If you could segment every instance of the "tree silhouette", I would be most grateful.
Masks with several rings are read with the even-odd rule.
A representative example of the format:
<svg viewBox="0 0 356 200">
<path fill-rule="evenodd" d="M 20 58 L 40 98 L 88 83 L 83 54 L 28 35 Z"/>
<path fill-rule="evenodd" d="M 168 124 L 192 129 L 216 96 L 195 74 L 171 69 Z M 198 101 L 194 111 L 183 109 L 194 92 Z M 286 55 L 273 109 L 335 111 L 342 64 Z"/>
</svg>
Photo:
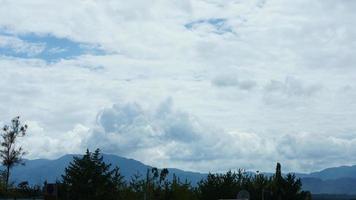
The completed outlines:
<svg viewBox="0 0 356 200">
<path fill-rule="evenodd" d="M 284 184 L 285 180 L 283 178 L 281 168 L 281 164 L 279 163 L 278 162 L 276 166 L 276 170 L 275 174 L 273 178 L 273 184 L 274 198 L 277 200 L 282 200 L 282 198 L 284 191 L 283 186 L 284 188 L 285 182 Z"/>
<path fill-rule="evenodd" d="M 250 200 L 257 200 L 261 199 L 268 200 L 303 200 L 310 199 L 310 193 L 308 192 L 302 191 L 302 182 L 293 174 L 288 174 L 283 176 L 280 163 L 277 163 L 275 175 L 269 177 L 259 173 L 253 174 L 243 173 L 243 171 L 233 172 L 230 171 L 224 174 L 210 174 L 198 184 L 197 193 L 198 191 L 198 199 L 205 200 L 228 199 L 236 198 L 237 193 L 242 190 L 247 190 L 250 194 Z"/>
<path fill-rule="evenodd" d="M 6 192 L 7 191 L 9 183 L 10 172 L 11 168 L 18 164 L 24 164 L 22 158 L 25 154 L 26 153 L 21 146 L 17 147 L 16 144 L 18 136 L 19 137 L 25 136 L 27 128 L 27 125 L 22 125 L 20 121 L 20 117 L 18 116 L 14 118 L 13 118 L 11 122 L 11 125 L 6 125 L 3 127 L 1 136 L 2 138 L 0 153 L 0 157 L 2 158 L 2 163 L 4 167 L 5 165 L 6 170 L 5 185 Z"/>
<path fill-rule="evenodd" d="M 168 169 L 165 168 L 161 170 L 155 167 L 151 168 L 148 168 L 147 171 L 146 175 L 146 179 L 144 182 L 144 190 L 143 188 L 144 194 L 143 199 L 146 200 L 150 200 L 154 199 L 156 200 L 161 199 L 165 199 L 165 195 L 167 197 L 168 183 L 166 179 L 169 173 Z"/>
<path fill-rule="evenodd" d="M 87 150 L 85 155 L 82 157 L 74 157 L 74 159 L 65 170 L 65 174 L 62 175 L 63 181 L 63 187 L 65 191 L 62 198 L 66 199 L 75 200 L 115 200 L 120 199 L 120 191 L 123 186 L 123 177 L 120 175 L 118 166 L 112 169 L 111 164 L 107 164 L 103 162 L 103 158 L 101 154 L 99 148 L 93 153 Z"/>
<path fill-rule="evenodd" d="M 302 182 L 293 174 L 283 175 L 281 165 L 277 163 L 275 174 L 270 176 L 257 172 L 256 174 L 248 173 L 241 169 L 236 172 L 231 171 L 215 174 L 209 173 L 207 177 L 201 180 L 196 187 L 192 187 L 188 181 L 182 182 L 178 178 L 174 173 L 172 179 L 168 179 L 168 169 L 148 168 L 146 177 L 138 173 L 131 177 L 131 181 L 127 184 L 121 180 L 124 178 L 119 174 L 118 168 L 112 168 L 110 164 L 105 164 L 98 148 L 93 154 L 87 150 L 85 156 L 75 157 L 74 159 L 65 170 L 65 173 L 62 177 L 63 181 L 59 186 L 59 199 L 66 200 L 116 200 L 120 199 L 131 200 L 143 199 L 144 200 L 203 200 L 232 199 L 236 198 L 236 195 L 243 190 L 249 192 L 250 200 L 276 200 L 280 199 L 297 200 L 311 200 L 311 193 L 302 190 Z"/>
</svg>

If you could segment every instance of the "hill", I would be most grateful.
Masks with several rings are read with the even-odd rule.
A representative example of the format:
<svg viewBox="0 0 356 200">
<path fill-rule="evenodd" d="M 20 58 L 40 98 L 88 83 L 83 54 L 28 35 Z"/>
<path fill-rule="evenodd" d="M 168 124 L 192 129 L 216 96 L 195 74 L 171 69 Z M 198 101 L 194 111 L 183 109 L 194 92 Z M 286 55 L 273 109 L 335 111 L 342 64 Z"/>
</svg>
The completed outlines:
<svg viewBox="0 0 356 200">
<path fill-rule="evenodd" d="M 297 173 L 296 174 L 302 181 L 304 190 L 310 191 L 314 194 L 356 194 L 356 166 L 343 166 L 339 167 L 328 168 L 320 171 L 307 174 Z M 65 168 L 76 155 L 69 154 L 54 160 L 42 159 L 30 160 L 26 160 L 24 166 L 18 166 L 13 169 L 11 176 L 11 181 L 18 183 L 22 181 L 27 181 L 32 185 L 37 184 L 41 185 L 46 180 L 49 182 L 55 182 L 56 180 L 60 180 Z M 133 159 L 129 159 L 115 155 L 104 154 L 104 161 L 110 163 L 114 166 L 119 166 L 121 173 L 128 182 L 134 174 L 140 174 L 143 178 L 145 175 L 147 170 L 153 167 Z M 206 177 L 208 175 L 202 173 L 186 171 L 169 167 L 169 179 L 172 179 L 173 173 L 182 180 L 189 180 L 195 186 L 201 179 Z M 264 173 L 267 175 L 271 175 L 271 173 Z"/>
<path fill-rule="evenodd" d="M 22 181 L 27 181 L 31 184 L 43 184 L 44 181 L 53 182 L 60 180 L 65 168 L 72 160 L 75 155 L 66 155 L 54 160 L 43 159 L 29 160 L 25 160 L 25 166 L 16 166 L 13 170 L 11 176 L 11 181 L 18 183 Z M 136 160 L 108 154 L 103 154 L 105 163 L 110 163 L 114 166 L 119 166 L 121 173 L 125 178 L 128 182 L 134 174 L 139 174 L 144 177 L 148 169 L 153 168 L 150 166 L 142 163 Z M 180 169 L 168 168 L 169 172 L 169 179 L 171 179 L 174 173 L 178 177 L 183 181 L 188 180 L 194 185 L 199 181 L 207 175 L 195 172 L 184 171 Z"/>
</svg>

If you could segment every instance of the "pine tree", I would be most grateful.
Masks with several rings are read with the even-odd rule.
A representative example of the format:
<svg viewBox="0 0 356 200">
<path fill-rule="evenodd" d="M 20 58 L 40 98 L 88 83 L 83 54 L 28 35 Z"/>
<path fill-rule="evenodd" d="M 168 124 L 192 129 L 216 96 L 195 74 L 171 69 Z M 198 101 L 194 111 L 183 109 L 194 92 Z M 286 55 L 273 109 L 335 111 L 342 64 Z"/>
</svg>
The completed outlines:
<svg viewBox="0 0 356 200">
<path fill-rule="evenodd" d="M 63 187 L 65 190 L 65 198 L 69 199 L 82 200 L 99 200 L 103 199 L 108 200 L 115 200 L 120 199 L 120 191 L 123 185 L 123 178 L 119 172 L 119 168 L 116 167 L 112 169 L 111 164 L 107 164 L 103 161 L 103 157 L 100 153 L 98 148 L 94 153 L 90 153 L 88 149 L 83 157 L 74 157 L 74 159 L 65 170 L 65 174 L 62 175 L 63 181 Z"/>
</svg>

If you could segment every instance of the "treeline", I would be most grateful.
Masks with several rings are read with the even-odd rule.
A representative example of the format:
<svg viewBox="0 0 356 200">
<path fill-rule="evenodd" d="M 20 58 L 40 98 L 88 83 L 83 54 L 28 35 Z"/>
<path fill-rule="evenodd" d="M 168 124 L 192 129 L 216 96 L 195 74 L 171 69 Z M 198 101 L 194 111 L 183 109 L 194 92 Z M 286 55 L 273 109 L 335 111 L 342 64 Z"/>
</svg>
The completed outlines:
<svg viewBox="0 0 356 200">
<path fill-rule="evenodd" d="M 262 199 L 267 200 L 304 200 L 311 199 L 310 193 L 301 190 L 302 186 L 301 181 L 291 174 L 282 177 L 281 166 L 278 162 L 276 169 L 276 173 L 272 176 L 268 177 L 262 174 L 250 174 L 244 173 L 241 169 L 237 172 L 228 172 L 224 174 L 209 174 L 206 179 L 201 180 L 196 187 L 193 187 L 190 182 L 180 179 L 173 175 L 173 180 L 169 181 L 167 178 L 169 171 L 165 169 L 160 170 L 156 168 L 148 169 L 145 175 L 138 174 L 133 176 L 130 181 L 124 181 L 124 177 L 120 173 L 118 168 L 105 163 L 99 149 L 94 152 L 87 151 L 83 157 L 76 157 L 65 170 L 62 180 L 58 182 L 59 187 L 58 192 L 59 199 L 68 200 L 97 200 L 101 199 L 112 200 L 117 200 L 121 199 L 130 200 L 204 200 L 231 199 L 236 199 L 238 192 L 244 190 L 249 192 L 251 200 L 258 200 Z"/>
<path fill-rule="evenodd" d="M 25 199 L 23 198 L 30 199 L 35 199 L 43 196 L 43 186 L 38 185 L 34 185 L 32 186 L 26 181 L 21 182 L 16 185 L 14 183 L 10 183 L 7 187 L 5 184 L 5 180 L 3 176 L 1 176 L 0 179 L 0 199 Z"/>
</svg>

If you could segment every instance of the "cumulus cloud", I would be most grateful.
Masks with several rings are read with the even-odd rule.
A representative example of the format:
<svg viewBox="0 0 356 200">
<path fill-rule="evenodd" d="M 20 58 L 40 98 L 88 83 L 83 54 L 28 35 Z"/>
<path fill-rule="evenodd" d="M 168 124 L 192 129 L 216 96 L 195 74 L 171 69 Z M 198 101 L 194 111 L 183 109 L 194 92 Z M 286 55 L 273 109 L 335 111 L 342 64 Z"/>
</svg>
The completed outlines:
<svg viewBox="0 0 356 200">
<path fill-rule="evenodd" d="M 101 111 L 97 117 L 97 125 L 86 139 L 89 146 L 102 148 L 106 152 L 114 153 L 138 159 L 150 164 L 160 166 L 180 167 L 185 169 L 205 171 L 220 171 L 226 169 L 236 169 L 240 167 L 257 170 L 261 170 L 260 165 L 265 164 L 273 166 L 275 162 L 283 160 L 287 170 L 302 170 L 315 166 L 321 166 L 329 162 L 335 164 L 352 155 L 352 151 L 356 138 L 351 140 L 330 136 L 326 137 L 320 134 L 301 132 L 281 134 L 277 137 L 273 136 L 264 137 L 255 133 L 235 130 L 224 130 L 200 121 L 188 113 L 176 110 L 170 98 L 161 103 L 155 108 L 142 108 L 138 103 L 123 103 L 114 105 Z M 218 166 L 209 166 L 209 163 L 219 163 Z"/>
<path fill-rule="evenodd" d="M 194 117 L 187 113 L 175 110 L 171 99 L 167 99 L 154 109 L 144 109 L 137 104 L 127 103 L 129 104 L 115 104 L 113 107 L 105 109 L 99 113 L 97 120 L 98 126 L 93 130 L 93 134 L 89 141 L 91 145 L 99 145 L 106 151 L 137 157 L 150 163 L 161 165 L 161 162 L 186 162 L 191 165 L 195 162 L 205 162 L 218 159 L 224 159 L 226 151 L 221 148 L 226 148 L 225 140 L 225 136 L 234 137 L 221 132 L 220 135 L 218 130 L 212 126 L 202 123 Z"/>
<path fill-rule="evenodd" d="M 110 108 L 106 108 L 98 114 L 97 121 L 98 127 L 95 128 L 93 134 L 93 143 L 100 141 L 104 142 L 100 145 L 105 149 L 109 150 L 112 152 L 120 152 L 124 154 L 131 154 L 136 152 L 140 152 L 148 148 L 157 148 L 162 145 L 164 147 L 172 143 L 177 143 L 192 144 L 193 146 L 194 141 L 199 141 L 203 135 L 205 128 L 194 118 L 186 113 L 173 110 L 171 98 L 163 102 L 155 109 L 146 110 L 136 103 L 119 104 L 115 104 Z M 168 152 L 160 152 L 163 153 L 170 153 Z"/>
<path fill-rule="evenodd" d="M 89 136 L 89 129 L 81 124 L 75 125 L 72 130 L 69 131 L 55 137 L 52 136 L 47 133 L 49 131 L 42 127 L 39 122 L 33 121 L 25 121 L 24 123 L 28 125 L 29 127 L 28 133 L 25 137 L 19 138 L 19 145 L 23 145 L 22 146 L 26 152 L 26 156 L 30 158 L 37 158 L 39 154 L 43 158 L 50 158 L 62 156 L 64 153 L 71 154 L 78 154 L 83 152 L 87 148 L 85 142 L 83 145 L 83 141 Z"/>
</svg>

